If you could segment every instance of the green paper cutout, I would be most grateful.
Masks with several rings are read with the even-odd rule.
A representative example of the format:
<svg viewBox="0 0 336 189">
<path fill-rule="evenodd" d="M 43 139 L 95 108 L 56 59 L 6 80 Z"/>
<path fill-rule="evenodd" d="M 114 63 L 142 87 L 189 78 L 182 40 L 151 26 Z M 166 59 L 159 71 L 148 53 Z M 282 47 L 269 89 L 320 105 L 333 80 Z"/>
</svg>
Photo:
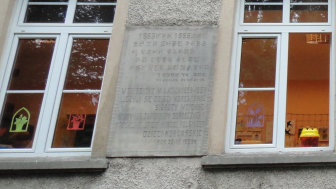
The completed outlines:
<svg viewBox="0 0 336 189">
<path fill-rule="evenodd" d="M 29 129 L 28 128 L 30 117 L 30 112 L 24 107 L 23 107 L 17 111 L 14 115 L 12 119 L 10 130 L 9 132 L 25 132 Z M 28 120 L 26 116 L 24 116 L 21 114 L 19 118 L 16 118 L 15 117 L 16 117 L 16 115 L 22 110 L 26 111 L 27 115 L 28 113 Z M 16 128 L 14 131 L 13 128 L 13 123 L 16 127 Z M 24 125 L 26 125 L 26 128 L 23 130 Z M 14 123 L 14 117 L 15 121 Z"/>
</svg>

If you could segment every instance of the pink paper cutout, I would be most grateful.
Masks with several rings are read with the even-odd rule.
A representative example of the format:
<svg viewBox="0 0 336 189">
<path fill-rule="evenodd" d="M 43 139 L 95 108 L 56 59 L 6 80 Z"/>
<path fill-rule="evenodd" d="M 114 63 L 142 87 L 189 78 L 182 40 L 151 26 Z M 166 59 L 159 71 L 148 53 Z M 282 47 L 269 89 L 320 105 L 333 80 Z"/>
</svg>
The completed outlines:
<svg viewBox="0 0 336 189">
<path fill-rule="evenodd" d="M 68 130 L 84 130 L 86 117 L 86 112 L 84 108 L 80 106 L 77 107 L 71 111 L 71 115 L 70 113 L 67 129 Z M 81 114 L 77 113 L 78 114 L 73 114 L 74 111 L 80 109 L 81 109 L 84 114 L 85 115 Z"/>
</svg>

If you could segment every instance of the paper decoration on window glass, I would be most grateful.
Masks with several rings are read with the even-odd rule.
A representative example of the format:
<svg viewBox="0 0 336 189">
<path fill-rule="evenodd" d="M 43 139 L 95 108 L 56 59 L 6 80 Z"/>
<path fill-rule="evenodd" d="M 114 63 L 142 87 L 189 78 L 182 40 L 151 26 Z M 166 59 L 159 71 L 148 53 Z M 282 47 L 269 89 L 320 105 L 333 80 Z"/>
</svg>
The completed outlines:
<svg viewBox="0 0 336 189">
<path fill-rule="evenodd" d="M 29 129 L 28 128 L 30 117 L 30 112 L 24 107 L 23 107 L 20 109 L 13 115 L 11 124 L 9 133 L 10 132 L 25 132 Z M 16 116 L 19 115 L 21 116 Z"/>
<path fill-rule="evenodd" d="M 329 141 L 329 129 L 326 125 L 326 127 L 320 127 L 319 130 L 319 134 L 320 136 L 319 141 Z"/>
<path fill-rule="evenodd" d="M 86 117 L 86 112 L 84 108 L 80 106 L 77 107 L 71 111 L 71 115 L 70 113 L 67 129 L 68 130 L 84 130 Z"/>
<path fill-rule="evenodd" d="M 260 103 L 256 102 L 250 106 L 247 113 L 247 127 L 263 127 L 264 125 L 264 119 L 265 115 L 263 106 Z"/>
<path fill-rule="evenodd" d="M 285 134 L 290 135 L 295 134 L 295 129 L 296 131 L 295 127 L 296 123 L 295 125 L 295 120 L 287 120 L 286 123 L 285 130 Z"/>
</svg>

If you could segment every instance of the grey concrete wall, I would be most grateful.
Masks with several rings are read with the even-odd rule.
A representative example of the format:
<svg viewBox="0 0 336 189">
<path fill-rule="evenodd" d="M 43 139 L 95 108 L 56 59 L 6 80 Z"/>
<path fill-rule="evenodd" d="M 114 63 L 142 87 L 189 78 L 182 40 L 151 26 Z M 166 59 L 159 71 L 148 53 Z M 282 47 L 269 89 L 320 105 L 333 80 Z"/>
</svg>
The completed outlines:
<svg viewBox="0 0 336 189">
<path fill-rule="evenodd" d="M 142 26 L 169 26 L 182 25 L 186 26 L 203 25 L 201 26 L 217 25 L 220 15 L 221 4 L 222 0 L 130 0 L 130 5 L 129 12 L 127 20 L 127 25 Z"/>
<path fill-rule="evenodd" d="M 285 168 L 243 169 L 234 169 L 202 170 L 200 163 L 200 158 L 138 158 L 118 159 L 110 159 L 110 167 L 103 173 L 38 173 L 30 174 L 26 173 L 18 174 L 0 174 L 0 188 L 9 188 L 14 189 L 19 188 L 36 189 L 40 188 L 61 189 L 143 189 L 233 189 L 253 188 L 257 189 L 266 188 L 293 188 L 297 189 L 304 188 L 336 188 L 336 168 L 330 167 L 310 167 Z"/>
</svg>

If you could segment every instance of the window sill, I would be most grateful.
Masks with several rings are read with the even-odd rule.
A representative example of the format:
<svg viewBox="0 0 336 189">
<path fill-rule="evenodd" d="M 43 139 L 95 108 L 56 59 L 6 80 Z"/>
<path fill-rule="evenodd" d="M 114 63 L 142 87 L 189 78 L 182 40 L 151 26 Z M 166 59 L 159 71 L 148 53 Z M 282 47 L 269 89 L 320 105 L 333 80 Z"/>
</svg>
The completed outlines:
<svg viewBox="0 0 336 189">
<path fill-rule="evenodd" d="M 260 153 L 256 154 L 252 153 L 244 154 L 240 153 L 230 154 L 217 155 L 213 156 L 204 156 L 202 159 L 202 164 L 203 168 L 233 168 L 256 167 L 272 167 L 295 166 L 311 166 L 332 165 L 336 166 L 336 153 L 332 152 L 304 152 L 306 153 L 298 152 L 290 152 L 286 153 Z"/>
<path fill-rule="evenodd" d="M 41 157 L 24 157 L 20 158 L 0 158 L 0 172 L 5 171 L 41 171 L 45 170 L 62 171 L 104 171 L 108 166 L 108 162 L 106 158 L 102 158 L 80 157 L 45 157 L 41 158 Z"/>
</svg>

